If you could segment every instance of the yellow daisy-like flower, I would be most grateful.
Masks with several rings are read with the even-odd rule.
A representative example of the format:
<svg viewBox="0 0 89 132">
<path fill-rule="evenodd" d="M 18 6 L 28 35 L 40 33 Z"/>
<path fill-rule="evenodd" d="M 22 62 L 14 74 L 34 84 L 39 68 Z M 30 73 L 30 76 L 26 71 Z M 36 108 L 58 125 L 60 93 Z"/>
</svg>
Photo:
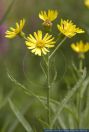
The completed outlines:
<svg viewBox="0 0 89 132">
<path fill-rule="evenodd" d="M 85 6 L 89 8 L 89 0 L 85 0 L 84 2 Z"/>
<path fill-rule="evenodd" d="M 80 53 L 84 53 L 88 51 L 89 51 L 89 43 L 87 42 L 88 43 L 83 43 L 83 41 L 79 41 L 81 42 L 77 42 L 75 45 L 75 43 L 71 44 L 71 47 L 75 52 Z"/>
<path fill-rule="evenodd" d="M 22 30 L 25 24 L 25 19 L 21 19 L 23 20 L 20 20 L 20 23 L 16 23 L 16 28 L 10 27 L 10 29 L 5 32 L 6 35 L 5 36 L 6 38 L 10 38 L 11 39 L 15 37 L 17 37 L 15 36 L 22 33 Z"/>
<path fill-rule="evenodd" d="M 74 36 L 78 33 L 84 33 L 85 31 L 81 29 L 76 27 L 76 25 L 74 25 L 72 21 L 68 20 L 61 20 L 60 26 L 59 23 L 57 26 L 59 31 L 66 36 L 70 38 Z"/>
<path fill-rule="evenodd" d="M 37 32 L 34 32 L 34 36 L 33 37 L 30 33 L 29 36 L 27 38 L 26 44 L 28 49 L 31 49 L 31 52 L 35 54 L 35 55 L 42 56 L 42 54 L 46 54 L 44 55 L 48 54 L 46 53 L 50 51 L 47 49 L 54 47 L 55 41 L 54 40 L 54 36 L 53 38 L 51 34 L 50 36 L 47 32 L 43 37 L 43 35 L 42 31 L 38 30 Z"/>
<path fill-rule="evenodd" d="M 57 18 L 58 14 L 57 10 L 48 10 L 48 12 L 44 11 L 41 11 L 39 14 L 39 18 L 43 20 L 44 21 L 43 25 L 46 26 L 50 26 L 48 27 L 52 26 L 52 21 L 53 21 Z"/>
</svg>

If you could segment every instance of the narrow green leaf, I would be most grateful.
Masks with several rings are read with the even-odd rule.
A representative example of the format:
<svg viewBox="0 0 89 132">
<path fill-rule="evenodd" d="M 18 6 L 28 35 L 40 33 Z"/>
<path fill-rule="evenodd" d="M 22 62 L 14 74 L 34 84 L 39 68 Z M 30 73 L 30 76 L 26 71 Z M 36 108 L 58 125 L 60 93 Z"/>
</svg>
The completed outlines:
<svg viewBox="0 0 89 132">
<path fill-rule="evenodd" d="M 38 96 L 30 90 L 29 90 L 23 85 L 16 80 L 13 76 L 8 73 L 7 74 L 10 80 L 20 87 L 21 88 L 23 89 L 26 94 L 31 96 L 31 95 L 37 99 L 43 106 L 46 110 L 47 109 L 46 105 L 45 105 L 39 97 L 40 96 Z"/>
<path fill-rule="evenodd" d="M 62 129 L 67 129 L 66 125 L 61 117 L 62 116 L 59 116 L 58 121 L 58 122 Z M 55 105 L 51 104 L 51 108 L 54 114 L 56 112 L 56 108 Z"/>
<path fill-rule="evenodd" d="M 43 65 L 41 61 L 40 63 L 40 66 L 45 76 L 45 78 L 47 78 L 47 74 Z"/>
<path fill-rule="evenodd" d="M 12 123 L 9 128 L 8 131 L 9 132 L 14 132 L 19 122 L 20 121 L 16 118 Z M 28 110 L 31 105 L 31 102 L 30 104 L 28 99 L 26 100 L 26 104 L 23 108 L 23 105 L 22 108 L 20 112 L 23 114 L 21 115 L 25 115 L 25 114 Z"/>
<path fill-rule="evenodd" d="M 19 121 L 27 132 L 33 132 L 31 125 L 30 125 L 21 113 L 18 109 L 14 104 L 10 98 L 9 97 L 8 101 L 11 109 Z"/>
<path fill-rule="evenodd" d="M 89 128 L 89 85 L 87 91 L 86 97 L 87 95 L 86 101 L 86 105 L 82 115 L 81 116 L 81 124 L 80 124 L 82 128 Z M 88 81 L 89 83 L 89 80 Z"/>
<path fill-rule="evenodd" d="M 84 96 L 84 94 L 87 88 L 88 88 L 89 82 L 89 76 L 84 82 L 82 86 L 81 93 L 81 98 L 85 97 Z"/>
<path fill-rule="evenodd" d="M 44 128 L 47 127 L 45 128 L 49 128 L 49 124 L 48 126 L 47 122 L 46 122 L 41 119 L 37 119 L 40 121 Z"/>
<path fill-rule="evenodd" d="M 0 109 L 2 109 L 8 102 L 8 100 L 7 102 L 8 98 L 12 96 L 15 90 L 13 89 L 5 96 L 7 97 L 3 97 L 2 101 L 0 101 Z"/>
<path fill-rule="evenodd" d="M 59 115 L 62 111 L 71 98 L 76 92 L 81 85 L 84 80 L 86 76 L 86 71 L 85 68 L 82 76 L 74 87 L 73 87 L 71 91 L 69 91 L 65 98 L 64 98 L 60 104 L 57 109 L 58 110 L 54 116 L 52 121 L 51 122 L 51 126 L 50 127 L 52 128 L 56 121 L 59 116 Z"/>
<path fill-rule="evenodd" d="M 35 93 L 32 92 L 31 90 L 28 91 L 28 89 L 23 85 L 19 83 L 13 76 L 8 73 L 8 76 L 10 80 L 23 89 L 25 93 L 30 96 L 32 95 L 34 97 L 43 105 L 44 108 L 47 110 L 47 107 L 46 107 L 46 101 L 47 101 L 47 98 L 43 96 L 36 95 Z M 54 112 L 53 105 L 55 105 L 55 106 L 60 106 L 60 102 L 57 101 L 58 101 L 50 98 L 50 107 L 52 109 L 53 113 L 56 113 Z M 65 105 L 64 108 L 69 113 L 73 116 L 77 123 L 77 119 L 74 112 Z M 61 126 L 64 128 L 64 125 L 62 123 Z M 60 119 L 59 119 L 60 120 Z M 59 121 L 60 122 L 60 121 Z"/>
</svg>

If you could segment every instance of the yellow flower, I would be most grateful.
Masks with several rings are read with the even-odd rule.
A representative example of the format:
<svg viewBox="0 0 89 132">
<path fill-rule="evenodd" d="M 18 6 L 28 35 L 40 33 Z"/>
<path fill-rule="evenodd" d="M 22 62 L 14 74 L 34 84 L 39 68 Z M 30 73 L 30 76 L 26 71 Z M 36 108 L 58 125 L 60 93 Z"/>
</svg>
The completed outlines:
<svg viewBox="0 0 89 132">
<path fill-rule="evenodd" d="M 39 18 L 43 20 L 44 21 L 43 25 L 48 26 L 50 26 L 48 27 L 52 26 L 52 21 L 53 21 L 57 18 L 58 14 L 57 10 L 48 10 L 48 12 L 44 11 L 41 11 L 39 14 Z"/>
<path fill-rule="evenodd" d="M 74 36 L 78 33 L 84 33 L 84 30 L 77 28 L 76 25 L 74 25 L 72 21 L 68 20 L 61 20 L 60 26 L 59 23 L 57 26 L 59 31 L 66 36 L 70 38 Z"/>
<path fill-rule="evenodd" d="M 89 0 L 85 0 L 84 2 L 85 6 L 89 8 Z"/>
<path fill-rule="evenodd" d="M 5 37 L 8 38 L 13 39 L 11 38 L 17 37 L 15 36 L 22 33 L 22 30 L 25 24 L 25 19 L 21 19 L 23 20 L 20 20 L 20 23 L 16 23 L 16 28 L 10 27 L 10 29 L 6 31 L 6 32 L 5 35 L 6 33 Z"/>
<path fill-rule="evenodd" d="M 81 42 L 77 42 L 75 45 L 74 43 L 70 45 L 72 46 L 71 47 L 75 52 L 80 53 L 84 53 L 88 51 L 89 51 L 89 43 L 87 42 L 88 43 L 83 43 L 83 41 L 79 41 Z"/>
<path fill-rule="evenodd" d="M 27 38 L 26 44 L 28 49 L 30 49 L 32 53 L 36 54 L 34 55 L 42 56 L 42 54 L 45 54 L 46 55 L 48 51 L 49 53 L 49 50 L 47 49 L 54 47 L 55 41 L 54 40 L 54 36 L 53 38 L 51 34 L 50 36 L 47 32 L 43 37 L 43 35 L 42 31 L 38 30 L 36 34 L 36 32 L 34 32 L 34 36 L 33 37 L 30 33 L 29 36 Z"/>
</svg>

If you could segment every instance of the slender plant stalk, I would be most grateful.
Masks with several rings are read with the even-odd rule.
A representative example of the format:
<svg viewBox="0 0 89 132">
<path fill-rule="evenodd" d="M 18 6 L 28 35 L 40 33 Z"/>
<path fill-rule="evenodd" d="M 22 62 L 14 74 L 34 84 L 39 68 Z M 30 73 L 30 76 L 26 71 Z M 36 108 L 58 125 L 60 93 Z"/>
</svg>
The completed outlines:
<svg viewBox="0 0 89 132">
<path fill-rule="evenodd" d="M 77 94 L 77 103 L 78 115 L 78 128 L 80 128 L 81 116 L 81 105 L 82 101 L 81 96 L 81 86 Z M 83 69 L 83 60 L 84 59 L 80 58 L 79 67 L 80 77 L 82 75 Z"/>
<path fill-rule="evenodd" d="M 68 37 L 64 37 L 64 38 L 57 46 L 50 55 L 49 58 L 50 60 L 52 58 L 55 53 L 59 48 L 62 44 L 67 38 Z"/>
<path fill-rule="evenodd" d="M 80 101 L 81 103 L 80 98 L 80 88 L 77 94 L 77 106 L 78 118 L 78 122 L 77 127 L 80 128 L 80 115 L 81 117 L 80 111 L 81 113 L 80 106 Z"/>
<path fill-rule="evenodd" d="M 82 73 L 83 69 L 83 59 L 80 59 L 79 68 L 79 72 Z"/>
<path fill-rule="evenodd" d="M 48 67 L 47 74 L 47 83 L 48 87 L 47 96 L 47 101 L 48 115 L 47 114 L 48 117 L 48 125 L 50 129 L 50 91 L 51 87 L 50 78 L 50 61 L 53 56 L 54 54 L 55 56 L 55 54 L 58 49 L 67 38 L 68 37 L 64 37 L 64 38 L 57 46 L 54 50 L 49 56 L 48 54 L 48 58 L 47 69 Z"/>
<path fill-rule="evenodd" d="M 51 89 L 50 82 L 50 63 L 49 54 L 48 57 L 48 69 L 47 80 L 48 88 L 47 97 L 47 101 L 48 113 L 48 123 L 50 129 L 50 87 Z"/>
</svg>

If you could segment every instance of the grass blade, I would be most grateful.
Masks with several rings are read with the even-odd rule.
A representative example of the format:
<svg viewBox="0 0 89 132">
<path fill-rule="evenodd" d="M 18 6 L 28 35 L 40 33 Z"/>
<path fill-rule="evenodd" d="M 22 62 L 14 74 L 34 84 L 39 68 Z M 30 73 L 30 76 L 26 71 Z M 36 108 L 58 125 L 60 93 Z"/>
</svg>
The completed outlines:
<svg viewBox="0 0 89 132">
<path fill-rule="evenodd" d="M 33 92 L 30 90 L 29 90 L 23 85 L 16 80 L 13 76 L 8 73 L 7 74 L 8 76 L 11 81 L 15 83 L 15 84 L 21 88 L 22 88 L 22 89 L 26 94 L 31 96 L 31 95 L 37 99 L 43 106 L 46 110 L 47 109 L 46 105 L 45 105 L 39 97 L 40 96 L 38 96 Z"/>
<path fill-rule="evenodd" d="M 77 83 L 72 89 L 72 90 L 68 92 L 67 96 L 63 99 L 61 103 L 58 107 L 57 110 L 58 108 L 58 110 L 54 116 L 53 120 L 52 120 L 50 128 L 51 127 L 52 128 L 56 121 L 59 116 L 59 115 L 62 111 L 66 105 L 69 101 L 71 97 L 75 94 L 77 90 L 80 86 L 84 80 L 86 76 L 86 71 L 85 69 L 82 76 Z"/>
<path fill-rule="evenodd" d="M 12 122 L 11 126 L 9 127 L 8 132 L 14 132 L 16 128 L 19 123 L 18 119 L 17 118 L 13 121 L 15 122 Z M 29 109 L 29 108 L 31 105 L 31 103 L 29 103 L 29 100 L 26 100 L 26 105 L 23 107 L 22 105 L 23 110 L 22 108 L 20 112 L 23 114 L 21 115 L 25 115 L 25 114 Z"/>
<path fill-rule="evenodd" d="M 33 131 L 30 125 L 21 113 L 18 109 L 14 104 L 10 98 L 9 97 L 8 101 L 11 109 L 19 121 L 27 132 L 33 132 Z"/>
</svg>

